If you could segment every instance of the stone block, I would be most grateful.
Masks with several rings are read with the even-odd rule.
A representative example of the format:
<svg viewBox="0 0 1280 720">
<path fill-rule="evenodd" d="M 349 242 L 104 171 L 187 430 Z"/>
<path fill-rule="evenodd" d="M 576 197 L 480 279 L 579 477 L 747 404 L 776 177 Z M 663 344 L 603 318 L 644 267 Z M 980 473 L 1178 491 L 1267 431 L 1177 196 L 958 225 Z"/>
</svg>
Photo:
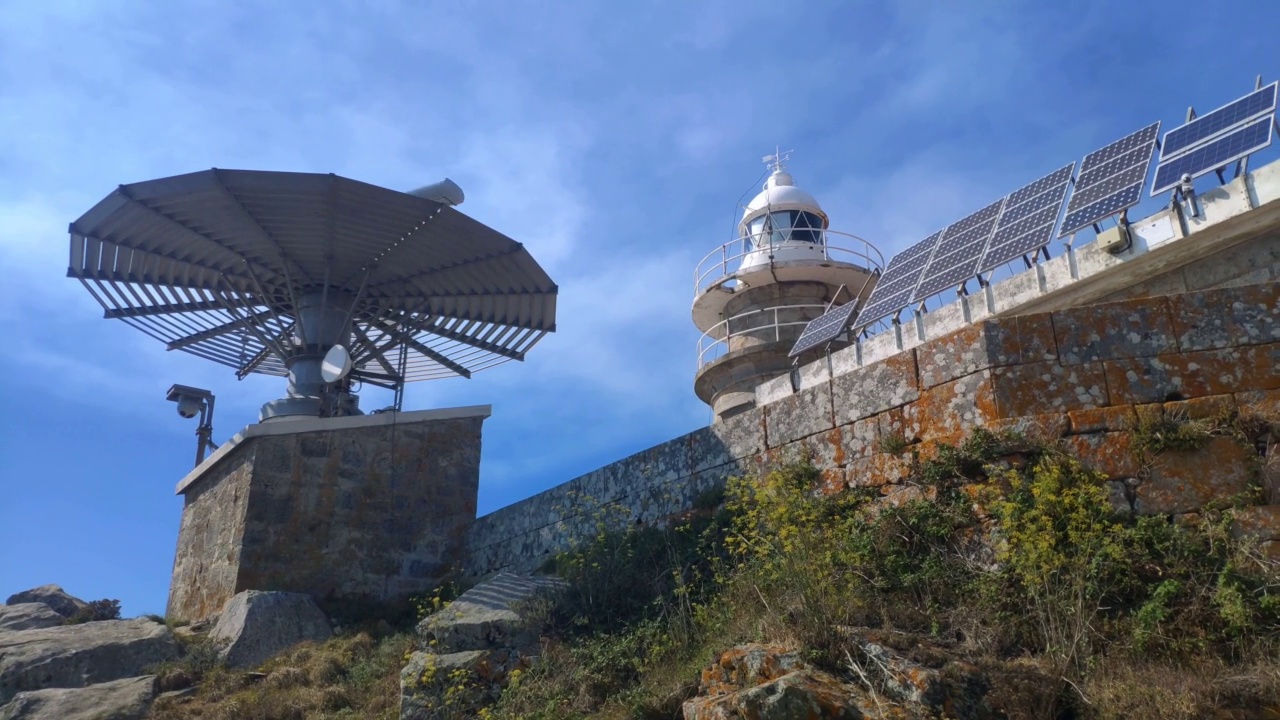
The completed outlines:
<svg viewBox="0 0 1280 720">
<path fill-rule="evenodd" d="M 1098 364 L 1075 365 L 1064 367 L 1055 362 L 1040 362 L 994 369 L 991 371 L 995 410 L 999 418 L 1005 418 L 1102 407 L 1108 405 L 1108 389 L 1102 366 Z"/>
<path fill-rule="evenodd" d="M 1133 428 L 1137 423 L 1137 415 L 1133 405 L 1112 406 L 1073 410 L 1066 413 L 1070 420 L 1070 434 L 1076 434 L 1125 430 Z"/>
<path fill-rule="evenodd" d="M 1137 476 L 1141 473 L 1142 467 L 1134 450 L 1131 434 L 1124 432 L 1106 432 L 1067 436 L 1062 441 L 1064 450 L 1072 457 L 1078 460 L 1087 468 L 1105 475 L 1107 480 L 1120 480 Z"/>
<path fill-rule="evenodd" d="M 1068 415 L 1061 413 L 1046 413 L 993 420 L 986 423 L 986 427 L 993 432 L 1011 432 L 1035 442 L 1053 443 L 1069 433 L 1071 425 Z"/>
<path fill-rule="evenodd" d="M 828 431 L 835 426 L 832 413 L 832 395 L 829 385 L 823 384 L 802 391 L 764 407 L 766 428 L 765 438 L 768 448 L 779 447 L 807 436 Z"/>
<path fill-rule="evenodd" d="M 1241 508 L 1234 511 L 1231 533 L 1238 538 L 1248 538 L 1260 542 L 1280 540 L 1280 505 L 1261 505 Z"/>
<path fill-rule="evenodd" d="M 893 484 L 901 484 L 911 477 L 914 467 L 912 455 L 908 452 L 900 455 L 884 453 L 875 453 L 867 457 L 853 461 L 846 469 L 846 485 L 851 488 L 864 487 L 880 487 Z"/>
<path fill-rule="evenodd" d="M 1248 390 L 1235 393 L 1234 399 L 1241 412 L 1275 421 L 1280 421 L 1280 389 L 1274 390 Z"/>
<path fill-rule="evenodd" d="M 1135 508 L 1138 513 L 1149 515 L 1162 514 L 1171 515 L 1197 511 L 1213 500 L 1225 500 L 1233 496 L 1247 492 L 1256 467 L 1256 454 L 1251 450 L 1227 437 L 1215 437 L 1205 447 L 1195 451 L 1165 452 L 1153 459 L 1148 476 L 1137 488 Z"/>
<path fill-rule="evenodd" d="M 1103 360 L 1153 356 L 1178 350 L 1167 301 L 1163 296 L 1065 309 L 1053 312 L 1053 324 L 1060 362 L 1064 365 L 1075 365 Z"/>
<path fill-rule="evenodd" d="M 1170 297 L 1169 302 L 1179 349 L 1183 352 L 1217 349 L 1243 345 L 1280 342 L 1280 283 L 1260 284 L 1176 295 Z"/>
<path fill-rule="evenodd" d="M 65 618 L 43 602 L 25 602 L 0 606 L 0 632 L 7 631 L 17 631 L 53 627 L 64 624 Z"/>
<path fill-rule="evenodd" d="M 1168 402 L 1164 403 L 1164 413 L 1166 417 L 1184 418 L 1190 420 L 1208 419 L 1225 415 L 1231 412 L 1235 407 L 1235 400 L 1232 394 L 1223 394 L 1193 398 L 1188 400 Z"/>
<path fill-rule="evenodd" d="M 921 389 L 927 389 L 986 368 L 1057 359 L 1056 346 L 1049 314 L 1038 314 L 1011 318 L 990 320 L 969 326 L 948 335 L 923 344 L 916 349 Z"/>
<path fill-rule="evenodd" d="M 915 401 L 920 397 L 916 362 L 914 351 L 903 352 L 834 379 L 831 385 L 836 425 L 843 425 Z"/>
<path fill-rule="evenodd" d="M 695 473 L 758 454 L 765 449 L 765 411 L 761 408 L 755 408 L 690 433 L 686 436 L 689 447 L 690 471 Z"/>
<path fill-rule="evenodd" d="M 1266 390 L 1280 388 L 1280 343 L 1267 344 L 1153 357 L 1105 361 L 1106 381 L 1112 404 L 1142 404 L 1230 393 L 1244 390 Z"/>
<path fill-rule="evenodd" d="M 876 451 L 880 430 L 880 423 L 879 416 L 874 416 L 840 426 L 841 439 L 844 445 L 844 457 L 847 465 L 857 459 Z"/>
<path fill-rule="evenodd" d="M 992 370 L 984 370 L 924 391 L 915 405 L 923 438 L 952 442 L 967 434 L 976 427 L 996 418 L 996 406 L 992 389 Z"/>
</svg>

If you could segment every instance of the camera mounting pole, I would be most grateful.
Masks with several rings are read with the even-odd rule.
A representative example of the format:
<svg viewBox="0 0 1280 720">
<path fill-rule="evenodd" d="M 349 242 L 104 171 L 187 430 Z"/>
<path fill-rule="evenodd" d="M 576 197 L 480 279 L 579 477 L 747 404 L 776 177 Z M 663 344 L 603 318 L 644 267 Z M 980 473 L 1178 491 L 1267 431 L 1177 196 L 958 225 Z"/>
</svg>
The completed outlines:
<svg viewBox="0 0 1280 720">
<path fill-rule="evenodd" d="M 179 415 L 185 418 L 193 418 L 199 411 L 200 421 L 196 430 L 197 444 L 195 466 L 199 466 L 204 461 L 206 450 L 213 450 L 218 447 L 212 440 L 212 422 L 215 398 L 210 391 L 183 385 L 175 384 L 169 389 L 166 400 L 176 402 Z"/>
</svg>

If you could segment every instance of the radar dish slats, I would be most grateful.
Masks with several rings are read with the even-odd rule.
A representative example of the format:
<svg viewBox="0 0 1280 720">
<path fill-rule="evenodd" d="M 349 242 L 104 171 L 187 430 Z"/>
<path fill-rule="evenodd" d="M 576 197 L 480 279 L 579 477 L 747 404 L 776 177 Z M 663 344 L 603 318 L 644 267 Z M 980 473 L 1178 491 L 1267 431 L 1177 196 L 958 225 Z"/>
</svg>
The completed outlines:
<svg viewBox="0 0 1280 720">
<path fill-rule="evenodd" d="M 833 341 L 846 330 L 859 303 L 855 300 L 828 310 L 818 317 L 809 321 L 789 352 L 788 357 L 794 357 L 825 343 L 829 343 Z"/>
<path fill-rule="evenodd" d="M 1086 155 L 1081 163 L 1079 177 L 1067 206 L 1066 215 L 1058 231 L 1058 237 L 1066 237 L 1138 203 L 1153 156 L 1161 123 L 1158 121 Z"/>
<path fill-rule="evenodd" d="M 287 374 L 280 352 L 292 352 L 291 314 L 298 285 L 330 273 L 330 283 L 367 283 L 352 315 L 358 329 L 371 333 L 375 348 L 409 347 L 407 381 L 469 374 L 480 368 L 522 357 L 554 324 L 556 286 L 521 245 L 461 213 L 436 202 L 330 175 L 214 170 L 120 187 L 72 224 L 69 275 L 102 288 L 93 294 L 108 314 L 186 352 L 235 368 L 238 374 Z M 387 313 L 407 313 L 403 335 L 367 325 Z M 454 317 L 474 322 L 480 339 L 455 330 L 440 333 L 435 323 Z M 356 288 L 336 285 L 354 297 Z"/>
<path fill-rule="evenodd" d="M 1241 98 L 1200 116 L 1166 133 L 1161 150 L 1161 163 L 1188 151 L 1220 134 L 1224 134 L 1263 116 L 1269 117 L 1275 112 L 1277 104 L 1277 81 Z"/>
<path fill-rule="evenodd" d="M 911 301 L 920 301 L 927 297 L 960 284 L 977 273 L 977 268 L 1005 201 L 1001 199 L 951 225 L 944 231 L 932 256 L 922 273 L 921 280 Z"/>
<path fill-rule="evenodd" d="M 1156 195 L 1176 187 L 1185 173 L 1195 178 L 1213 171 L 1269 146 L 1272 142 L 1273 118 L 1268 116 L 1253 122 L 1168 160 L 1162 160 L 1156 171 L 1151 194 Z"/>
</svg>

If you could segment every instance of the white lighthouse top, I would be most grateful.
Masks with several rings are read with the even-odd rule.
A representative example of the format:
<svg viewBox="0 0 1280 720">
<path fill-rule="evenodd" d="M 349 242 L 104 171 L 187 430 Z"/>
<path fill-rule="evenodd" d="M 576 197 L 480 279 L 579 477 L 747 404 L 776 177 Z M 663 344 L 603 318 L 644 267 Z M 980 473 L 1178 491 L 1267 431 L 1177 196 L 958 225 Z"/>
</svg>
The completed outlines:
<svg viewBox="0 0 1280 720">
<path fill-rule="evenodd" d="M 778 152 L 773 155 L 765 156 L 764 160 L 772 167 L 773 171 L 766 181 L 761 192 L 746 205 L 740 225 L 743 235 L 748 234 L 748 227 L 752 219 L 769 213 L 785 211 L 794 211 L 812 213 L 821 219 L 820 227 L 824 229 L 828 226 L 828 218 L 818 202 L 810 193 L 796 186 L 793 176 L 786 171 L 784 163 L 791 153 Z"/>
</svg>

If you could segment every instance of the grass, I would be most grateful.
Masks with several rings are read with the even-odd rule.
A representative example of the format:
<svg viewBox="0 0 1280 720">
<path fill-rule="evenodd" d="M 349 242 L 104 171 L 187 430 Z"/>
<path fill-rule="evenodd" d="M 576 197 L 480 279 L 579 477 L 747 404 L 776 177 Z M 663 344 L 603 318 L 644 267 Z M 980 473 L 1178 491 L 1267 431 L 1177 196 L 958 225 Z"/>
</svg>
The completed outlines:
<svg viewBox="0 0 1280 720">
<path fill-rule="evenodd" d="M 186 720 L 194 717 L 215 720 L 325 720 L 354 719 L 392 720 L 399 717 L 399 672 L 412 648 L 412 636 L 402 633 L 376 638 L 362 631 L 336 637 L 324 643 L 306 643 L 270 660 L 255 674 L 227 669 L 216 662 L 216 652 L 210 653 L 208 642 L 200 641 L 190 644 L 179 663 L 158 669 L 162 689 L 174 684 L 175 675 L 184 674 L 199 685 L 195 696 L 186 699 L 158 699 L 147 716 L 152 720 Z"/>
</svg>

